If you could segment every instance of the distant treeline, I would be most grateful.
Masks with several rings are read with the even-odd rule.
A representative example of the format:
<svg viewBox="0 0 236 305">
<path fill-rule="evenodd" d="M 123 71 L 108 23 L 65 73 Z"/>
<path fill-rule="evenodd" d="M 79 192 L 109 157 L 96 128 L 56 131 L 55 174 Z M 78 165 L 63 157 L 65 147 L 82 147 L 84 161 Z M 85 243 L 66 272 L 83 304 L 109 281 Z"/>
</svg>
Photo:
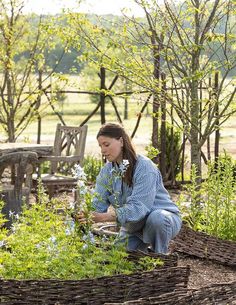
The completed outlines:
<svg viewBox="0 0 236 305">
<path fill-rule="evenodd" d="M 58 73 L 69 74 L 78 74 L 83 69 L 84 65 L 81 61 L 78 60 L 79 56 L 83 53 L 83 45 L 79 51 L 73 48 L 69 48 L 69 52 L 64 52 L 64 47 L 59 42 L 55 48 L 50 50 L 46 49 L 45 52 L 45 63 L 48 68 L 54 69 L 54 71 Z M 223 49 L 219 47 L 220 42 L 215 41 L 210 42 L 211 46 L 215 51 L 215 53 L 211 60 L 220 62 L 223 57 L 224 59 Z M 121 19 L 123 17 L 111 15 L 105 15 L 99 18 L 100 25 L 106 27 L 113 23 L 112 21 Z M 32 24 L 32 28 L 36 27 L 39 21 L 40 16 L 34 14 L 29 18 L 29 22 Z M 98 24 L 98 20 L 95 15 L 91 14 L 87 14 L 87 18 L 95 24 Z M 30 51 L 16 56 L 15 59 L 16 63 L 23 56 L 28 59 Z M 225 22 L 223 19 L 220 26 L 216 29 L 218 33 L 224 33 L 224 26 Z M 236 76 L 236 67 L 230 71 L 229 76 Z M 53 17 L 50 15 L 43 15 L 44 20 L 49 20 Z M 66 20 L 62 21 L 60 18 L 60 22 L 64 22 L 66 26 Z M 223 67 L 220 71 L 224 74 Z M 144 24 L 146 21 L 144 18 L 143 20 Z"/>
</svg>

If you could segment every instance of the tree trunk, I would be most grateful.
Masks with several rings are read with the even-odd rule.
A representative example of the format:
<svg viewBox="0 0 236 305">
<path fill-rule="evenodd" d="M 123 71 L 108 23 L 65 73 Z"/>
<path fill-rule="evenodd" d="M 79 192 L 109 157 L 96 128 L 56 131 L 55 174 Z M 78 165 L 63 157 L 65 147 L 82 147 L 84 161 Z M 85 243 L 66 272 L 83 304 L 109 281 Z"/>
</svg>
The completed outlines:
<svg viewBox="0 0 236 305">
<path fill-rule="evenodd" d="M 166 81 L 165 76 L 162 72 L 161 76 L 162 82 L 162 86 L 161 105 L 161 119 L 160 138 L 160 152 L 161 150 L 160 157 L 160 170 L 162 174 L 164 181 L 165 181 L 167 177 L 166 176 L 167 169 L 166 166 L 166 99 L 165 93 L 166 95 Z"/>
<path fill-rule="evenodd" d="M 199 145 L 199 134 L 198 130 L 199 124 L 199 110 L 198 89 L 198 82 L 194 80 L 193 80 L 191 86 L 192 84 L 191 93 L 191 104 L 190 108 L 191 122 L 190 134 L 191 146 L 191 165 L 194 165 L 196 168 L 197 180 L 200 184 L 201 176 L 201 148 Z"/>
<path fill-rule="evenodd" d="M 14 123 L 15 125 L 14 112 L 14 102 L 12 92 L 12 86 L 10 77 L 8 69 L 6 70 L 7 88 L 7 96 L 9 108 L 9 115 L 7 124 L 8 126 L 8 141 L 11 142 L 15 142 L 15 128 Z"/>
<path fill-rule="evenodd" d="M 100 110 L 101 120 L 101 124 L 104 124 L 106 122 L 105 115 L 105 93 L 106 92 L 102 91 L 100 93 Z M 106 88 L 105 83 L 105 79 L 106 75 L 105 74 L 105 69 L 106 68 L 102 67 L 100 69 L 100 79 L 101 77 L 100 88 L 101 90 L 105 90 Z"/>
<path fill-rule="evenodd" d="M 126 95 L 124 102 L 124 120 L 128 120 L 128 98 Z M 127 93 L 131 88 L 131 87 L 127 79 L 125 77 L 125 89 Z"/>
<path fill-rule="evenodd" d="M 218 163 L 219 153 L 219 147 L 220 137 L 219 120 L 219 107 L 217 97 L 217 93 L 219 85 L 219 73 L 215 73 L 215 77 L 214 92 L 214 97 L 216 105 L 216 109 L 215 114 L 216 120 L 215 124 L 216 126 L 215 137 L 215 141 L 214 156 L 216 164 Z"/>
<path fill-rule="evenodd" d="M 159 112 L 160 107 L 159 98 L 159 92 L 160 72 L 160 51 L 161 47 L 159 42 L 159 45 L 156 39 L 156 34 L 154 31 L 152 38 L 151 38 L 153 49 L 154 64 L 153 77 L 155 86 L 155 90 L 153 96 L 153 119 L 152 140 L 152 146 L 157 149 L 159 149 L 159 124 L 158 126 Z M 158 163 L 158 157 L 157 157 L 152 160 L 156 163 Z"/>
<path fill-rule="evenodd" d="M 43 74 L 42 70 L 39 69 L 38 74 L 38 82 L 39 96 L 38 94 L 36 109 L 40 109 L 39 108 L 41 104 L 41 98 L 42 82 L 42 72 Z M 42 128 L 41 123 L 42 123 L 41 121 L 41 117 L 39 111 L 38 112 L 38 119 L 37 117 L 38 124 L 37 139 L 37 143 L 40 144 L 41 142 L 41 132 Z"/>
</svg>

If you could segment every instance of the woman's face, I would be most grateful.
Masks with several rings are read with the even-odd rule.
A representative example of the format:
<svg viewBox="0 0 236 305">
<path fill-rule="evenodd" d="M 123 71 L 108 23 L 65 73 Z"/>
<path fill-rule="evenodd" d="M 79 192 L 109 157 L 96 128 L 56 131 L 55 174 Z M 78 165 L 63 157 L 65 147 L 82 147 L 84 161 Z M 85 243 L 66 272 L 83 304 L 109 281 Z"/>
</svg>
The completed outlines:
<svg viewBox="0 0 236 305">
<path fill-rule="evenodd" d="M 114 138 L 103 136 L 99 136 L 98 139 L 98 143 L 101 149 L 101 152 L 104 157 L 109 161 L 111 162 L 115 162 L 119 163 L 122 162 L 123 156 L 122 154 L 123 140 L 122 138 L 118 139 L 118 140 Z"/>
</svg>

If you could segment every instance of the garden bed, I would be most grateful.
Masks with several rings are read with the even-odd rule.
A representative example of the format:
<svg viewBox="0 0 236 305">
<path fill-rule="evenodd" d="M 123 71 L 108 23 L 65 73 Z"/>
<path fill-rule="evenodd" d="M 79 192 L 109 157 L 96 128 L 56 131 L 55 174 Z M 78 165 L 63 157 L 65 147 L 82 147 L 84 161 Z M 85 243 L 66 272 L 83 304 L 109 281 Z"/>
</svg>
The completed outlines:
<svg viewBox="0 0 236 305">
<path fill-rule="evenodd" d="M 232 282 L 230 283 L 213 284 L 208 286 L 197 289 L 177 289 L 176 291 L 164 294 L 157 296 L 153 296 L 146 298 L 139 299 L 122 303 L 105 303 L 105 305 L 129 305 L 133 304 L 142 305 L 154 304 L 159 305 L 197 305 L 201 304 L 208 305 L 227 305 L 236 304 L 236 282 Z"/>
<path fill-rule="evenodd" d="M 183 226 L 180 232 L 173 241 L 172 246 L 174 251 L 180 252 L 200 258 L 202 258 L 216 262 L 225 265 L 235 267 L 236 265 L 236 243 L 231 241 L 224 240 L 214 237 L 202 232 L 197 232 L 186 226 Z"/>
<path fill-rule="evenodd" d="M 74 280 L 0 280 L 0 300 L 1 304 L 16 305 L 30 305 L 45 304 L 49 305 L 84 304 L 103 304 L 109 300 L 109 302 L 124 302 L 130 300 L 152 296 L 157 296 L 178 289 L 182 289 L 187 287 L 189 272 L 189 267 L 173 267 L 166 269 L 166 268 L 145 272 L 140 272 L 127 275 L 106 276 L 98 278 L 72 281 Z"/>
</svg>

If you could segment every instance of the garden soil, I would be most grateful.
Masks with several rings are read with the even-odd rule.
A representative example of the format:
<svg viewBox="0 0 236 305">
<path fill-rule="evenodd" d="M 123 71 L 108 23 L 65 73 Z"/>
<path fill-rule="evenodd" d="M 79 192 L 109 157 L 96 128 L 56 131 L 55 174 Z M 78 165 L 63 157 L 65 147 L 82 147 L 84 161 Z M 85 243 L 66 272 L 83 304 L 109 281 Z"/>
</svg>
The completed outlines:
<svg viewBox="0 0 236 305">
<path fill-rule="evenodd" d="M 200 259 L 183 255 L 184 254 L 179 254 L 179 258 L 178 265 L 183 266 L 190 265 L 190 275 L 188 284 L 188 288 L 198 288 L 206 286 L 217 283 L 227 283 L 232 281 L 236 281 L 236 269 L 231 267 L 225 266 L 208 261 L 204 259 Z"/>
</svg>

